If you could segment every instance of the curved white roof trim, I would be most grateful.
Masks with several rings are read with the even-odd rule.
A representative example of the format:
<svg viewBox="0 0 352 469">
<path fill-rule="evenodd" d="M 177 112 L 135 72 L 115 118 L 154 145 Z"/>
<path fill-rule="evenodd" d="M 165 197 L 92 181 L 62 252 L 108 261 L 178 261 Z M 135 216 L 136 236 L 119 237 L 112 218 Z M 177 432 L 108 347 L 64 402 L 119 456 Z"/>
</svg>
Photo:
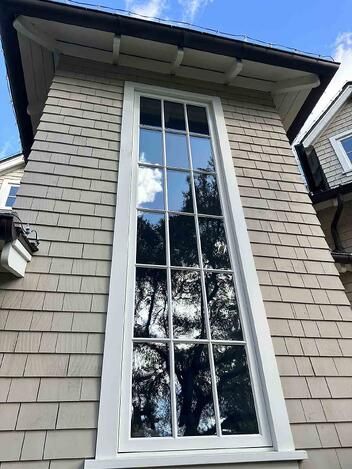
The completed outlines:
<svg viewBox="0 0 352 469">
<path fill-rule="evenodd" d="M 336 114 L 342 106 L 352 94 L 352 83 L 346 87 L 323 115 L 312 129 L 301 141 L 301 142 L 305 147 L 309 147 L 316 139 L 321 133 Z"/>
<path fill-rule="evenodd" d="M 17 167 L 19 167 L 25 164 L 24 159 L 22 154 L 18 155 L 19 156 L 3 159 L 5 160 L 0 161 L 0 174 L 1 174 Z"/>
</svg>

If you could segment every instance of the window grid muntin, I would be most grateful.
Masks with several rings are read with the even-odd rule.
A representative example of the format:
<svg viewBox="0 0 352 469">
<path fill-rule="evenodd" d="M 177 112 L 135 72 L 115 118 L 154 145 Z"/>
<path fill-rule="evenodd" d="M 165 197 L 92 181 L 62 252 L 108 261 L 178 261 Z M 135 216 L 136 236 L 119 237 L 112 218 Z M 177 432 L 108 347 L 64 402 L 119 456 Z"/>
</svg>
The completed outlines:
<svg viewBox="0 0 352 469">
<path fill-rule="evenodd" d="M 132 336 L 132 343 L 168 343 L 170 359 L 170 389 L 172 413 L 171 422 L 173 437 L 133 437 L 133 441 L 159 440 L 165 442 L 169 440 L 183 440 L 191 438 L 206 440 L 220 437 L 225 439 L 242 437 L 243 434 L 222 435 L 220 415 L 220 409 L 217 392 L 217 380 L 215 368 L 213 346 L 218 345 L 244 346 L 247 362 L 247 368 L 249 375 L 252 395 L 258 429 L 258 433 L 245 435 L 251 439 L 262 433 L 262 425 L 258 408 L 257 397 L 254 391 L 252 366 L 249 366 L 249 357 L 247 340 L 242 318 L 242 309 L 235 271 L 229 245 L 228 226 L 225 222 L 223 202 L 224 194 L 218 182 L 218 171 L 212 131 L 212 122 L 209 115 L 208 107 L 198 103 L 195 105 L 205 107 L 209 129 L 209 135 L 188 132 L 188 118 L 186 106 L 189 102 L 182 101 L 185 115 L 186 131 L 166 128 L 164 120 L 164 101 L 170 99 L 155 98 L 161 100 L 162 128 L 143 125 L 138 121 L 138 142 L 139 140 L 139 129 L 146 128 L 161 131 L 162 135 L 163 156 L 162 154 L 163 167 L 157 164 L 146 163 L 139 160 L 139 149 L 137 167 L 146 166 L 163 169 L 164 184 L 163 188 L 164 196 L 164 210 L 159 209 L 137 208 L 135 212 L 154 212 L 165 213 L 165 235 L 166 265 L 146 264 L 135 263 L 135 267 L 158 268 L 167 269 L 167 279 L 169 331 L 169 338 L 153 337 L 145 338 Z M 178 436 L 178 427 L 176 393 L 174 374 L 175 364 L 174 349 L 172 345 L 177 343 L 190 343 L 207 344 L 212 383 L 214 410 L 216 414 L 216 422 L 217 434 L 213 435 Z M 171 270 L 187 270 L 200 272 L 207 334 L 207 339 L 182 338 L 178 339 L 173 337 L 173 314 L 172 307 Z M 210 323 L 207 296 L 204 277 L 206 272 L 231 274 L 238 307 L 238 312 L 244 341 L 211 339 Z M 171 265 L 170 256 L 169 214 L 192 216 L 195 221 L 196 239 L 199 262 L 199 266 L 187 266 Z M 225 239 L 231 269 L 208 268 L 203 266 L 203 260 L 198 218 L 211 218 L 223 220 Z M 194 213 L 173 211 L 168 211 L 168 194 L 167 169 L 191 173 L 191 183 Z M 214 175 L 218 188 L 222 215 L 198 214 L 194 180 L 193 174 L 199 174 Z M 166 165 L 166 132 L 171 132 L 186 135 L 190 168 L 182 168 Z M 190 137 L 192 136 L 208 139 L 210 143 L 215 171 L 193 170 Z M 131 418 L 129 418 L 129 426 L 131 423 Z"/>
</svg>

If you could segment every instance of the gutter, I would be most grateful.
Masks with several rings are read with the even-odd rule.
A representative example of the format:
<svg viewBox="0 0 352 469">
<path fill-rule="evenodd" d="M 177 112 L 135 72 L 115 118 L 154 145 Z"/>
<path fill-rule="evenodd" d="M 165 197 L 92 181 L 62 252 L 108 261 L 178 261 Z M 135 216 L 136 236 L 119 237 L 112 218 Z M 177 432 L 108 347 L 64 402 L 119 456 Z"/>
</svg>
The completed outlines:
<svg viewBox="0 0 352 469">
<path fill-rule="evenodd" d="M 294 52 L 289 52 L 278 49 L 223 37 L 212 34 L 175 26 L 100 11 L 46 0 L 1 0 L 0 26 L 6 65 L 10 83 L 25 159 L 28 157 L 33 140 L 33 130 L 30 118 L 27 113 L 28 102 L 25 85 L 17 34 L 13 27 L 13 21 L 20 15 L 39 18 L 113 33 L 117 35 L 127 35 L 170 44 L 228 56 L 240 59 L 247 60 L 318 74 L 321 84 L 312 90 L 287 132 L 290 141 L 292 142 L 338 68 L 339 64 L 331 61 Z"/>
</svg>

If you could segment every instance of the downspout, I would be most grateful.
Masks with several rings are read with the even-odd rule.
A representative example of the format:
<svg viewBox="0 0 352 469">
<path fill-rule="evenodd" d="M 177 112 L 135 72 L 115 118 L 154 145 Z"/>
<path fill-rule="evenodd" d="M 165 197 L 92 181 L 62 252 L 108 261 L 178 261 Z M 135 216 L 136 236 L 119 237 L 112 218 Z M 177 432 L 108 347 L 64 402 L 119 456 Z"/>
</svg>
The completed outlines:
<svg viewBox="0 0 352 469">
<path fill-rule="evenodd" d="M 331 225 L 331 232 L 334 243 L 334 251 L 341 252 L 345 251 L 344 250 L 338 231 L 337 227 L 339 220 L 340 220 L 343 209 L 343 201 L 341 196 L 342 195 L 338 193 L 336 198 L 337 202 L 337 208 L 333 219 Z"/>
</svg>

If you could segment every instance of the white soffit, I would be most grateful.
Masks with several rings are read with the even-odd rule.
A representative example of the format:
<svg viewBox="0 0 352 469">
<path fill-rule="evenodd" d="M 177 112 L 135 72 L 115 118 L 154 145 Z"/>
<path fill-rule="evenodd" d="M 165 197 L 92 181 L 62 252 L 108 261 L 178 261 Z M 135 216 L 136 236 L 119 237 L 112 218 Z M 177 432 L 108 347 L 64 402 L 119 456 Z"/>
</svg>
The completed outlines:
<svg viewBox="0 0 352 469">
<path fill-rule="evenodd" d="M 306 148 L 313 144 L 313 143 L 333 118 L 339 110 L 351 95 L 352 93 L 352 85 L 346 86 L 346 88 L 327 110 L 323 116 L 316 121 L 316 124 L 308 134 L 308 135 L 301 140 L 301 142 Z"/>
<path fill-rule="evenodd" d="M 112 33 L 29 17 L 20 17 L 13 23 L 18 32 L 28 97 L 33 126 L 35 129 L 38 121 L 38 109 L 42 108 L 43 90 L 47 92 L 53 73 L 48 62 L 48 54 L 52 56 L 50 64 L 54 63 L 53 56 L 57 53 L 90 60 L 165 74 L 243 88 L 258 90 L 271 93 L 285 128 L 287 131 L 312 88 L 319 85 L 318 77 L 304 72 L 246 60 L 241 61 L 235 58 L 189 48 L 179 48 L 175 45 L 161 43 L 129 36 L 116 36 Z M 46 73 L 41 70 L 44 65 Z"/>
</svg>

